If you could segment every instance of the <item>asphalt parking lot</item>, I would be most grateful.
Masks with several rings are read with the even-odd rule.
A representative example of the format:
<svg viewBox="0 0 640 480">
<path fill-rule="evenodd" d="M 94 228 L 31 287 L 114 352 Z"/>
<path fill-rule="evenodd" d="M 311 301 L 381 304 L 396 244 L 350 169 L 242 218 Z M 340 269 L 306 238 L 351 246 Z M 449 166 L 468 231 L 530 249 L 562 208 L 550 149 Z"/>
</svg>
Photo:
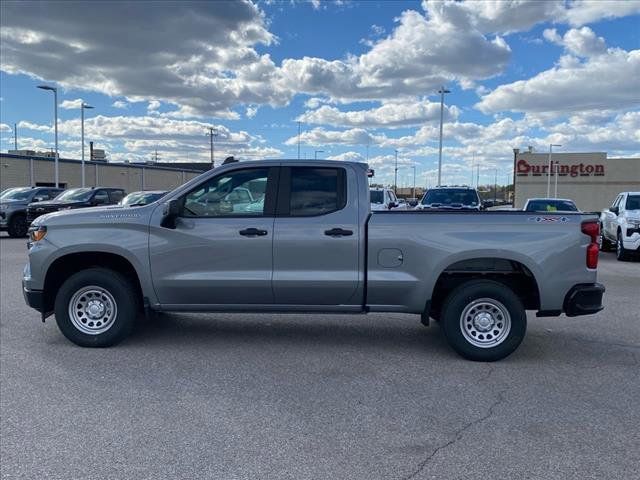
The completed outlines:
<svg viewBox="0 0 640 480">
<path fill-rule="evenodd" d="M 387 314 L 366 316 L 181 314 L 162 315 L 153 322 L 141 322 L 132 338 L 112 349 L 82 349 L 71 344 L 59 332 L 52 317 L 42 324 L 37 313 L 24 306 L 19 279 L 26 259 L 25 241 L 0 236 L 1 270 L 0 376 L 1 476 L 7 479 L 131 478 L 292 479 L 402 479 L 639 478 L 640 441 L 640 263 L 618 263 L 610 252 L 601 256 L 599 280 L 607 286 L 604 311 L 592 317 L 538 319 L 531 315 L 527 337 L 517 352 L 505 360 L 491 364 L 473 363 L 460 359 L 447 347 L 437 324 L 425 329 L 417 317 Z"/>
</svg>

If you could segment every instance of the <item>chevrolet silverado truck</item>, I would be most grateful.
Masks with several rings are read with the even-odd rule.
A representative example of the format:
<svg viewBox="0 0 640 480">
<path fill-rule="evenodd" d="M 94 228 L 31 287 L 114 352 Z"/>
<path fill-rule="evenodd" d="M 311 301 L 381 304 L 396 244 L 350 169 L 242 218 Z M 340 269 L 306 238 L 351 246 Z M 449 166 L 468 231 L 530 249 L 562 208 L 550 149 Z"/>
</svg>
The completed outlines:
<svg viewBox="0 0 640 480">
<path fill-rule="evenodd" d="M 123 207 L 98 207 L 47 214 L 36 219 L 30 229 L 28 261 L 22 278 L 25 301 L 45 318 L 54 312 L 58 327 L 69 340 L 84 347 L 110 347 L 128 336 L 137 317 L 145 312 L 210 312 L 347 313 L 388 312 L 419 315 L 426 325 L 431 317 L 438 321 L 450 346 L 463 357 L 479 361 L 495 361 L 512 353 L 524 338 L 527 322 L 526 310 L 536 311 L 538 316 L 583 315 L 600 312 L 604 287 L 596 282 L 599 232 L 597 216 L 578 213 L 555 215 L 514 212 L 479 212 L 415 211 L 371 212 L 366 165 L 353 162 L 265 160 L 224 165 L 187 182 L 158 201 L 135 209 Z M 238 189 L 249 189 L 254 202 L 236 209 L 231 193 Z"/>
<path fill-rule="evenodd" d="M 616 198 L 610 208 L 603 210 L 600 216 L 601 242 L 601 248 L 604 250 L 610 249 L 611 245 L 615 245 L 617 259 L 621 261 L 630 260 L 633 255 L 640 256 L 640 192 L 622 192 Z"/>
</svg>

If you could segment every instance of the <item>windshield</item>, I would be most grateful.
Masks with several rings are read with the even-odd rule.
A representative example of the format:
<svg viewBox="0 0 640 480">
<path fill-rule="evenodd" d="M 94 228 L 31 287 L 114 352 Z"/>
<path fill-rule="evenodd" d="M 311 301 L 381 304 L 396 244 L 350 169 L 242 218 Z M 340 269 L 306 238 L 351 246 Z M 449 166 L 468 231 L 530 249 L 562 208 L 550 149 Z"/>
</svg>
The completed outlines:
<svg viewBox="0 0 640 480">
<path fill-rule="evenodd" d="M 153 202 L 162 197 L 165 193 L 155 192 L 135 192 L 128 195 L 121 201 L 121 205 L 125 206 L 136 205 L 146 205 Z"/>
<path fill-rule="evenodd" d="M 26 200 L 30 197 L 34 190 L 30 188 L 11 188 L 2 192 L 0 196 L 0 200 Z"/>
<path fill-rule="evenodd" d="M 470 189 L 440 189 L 436 190 L 430 190 L 426 193 L 421 202 L 423 205 L 434 204 L 439 204 L 446 205 L 457 204 L 474 206 L 478 205 L 478 198 L 476 192 Z"/>
<path fill-rule="evenodd" d="M 381 191 L 372 190 L 370 193 L 370 202 L 374 204 L 383 204 L 384 202 L 384 193 L 385 192 Z"/>
<path fill-rule="evenodd" d="M 629 195 L 626 202 L 626 207 L 625 205 L 626 210 L 640 210 L 640 195 Z"/>
<path fill-rule="evenodd" d="M 550 200 L 532 200 L 528 202 L 527 206 L 526 211 L 548 212 L 555 211 L 576 211 L 578 210 L 574 203 L 570 201 L 562 200 L 556 200 L 552 199 Z"/>
<path fill-rule="evenodd" d="M 92 189 L 86 188 L 78 188 L 74 189 L 68 190 L 55 197 L 55 201 L 85 201 L 89 199 L 92 193 Z"/>
</svg>

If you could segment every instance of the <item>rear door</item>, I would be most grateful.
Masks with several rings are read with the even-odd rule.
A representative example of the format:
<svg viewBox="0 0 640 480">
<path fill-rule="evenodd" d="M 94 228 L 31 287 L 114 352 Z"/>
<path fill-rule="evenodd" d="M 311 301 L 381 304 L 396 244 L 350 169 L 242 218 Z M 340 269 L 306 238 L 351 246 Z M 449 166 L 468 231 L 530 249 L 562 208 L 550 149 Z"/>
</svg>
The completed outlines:
<svg viewBox="0 0 640 480">
<path fill-rule="evenodd" d="M 360 239 L 358 220 L 357 179 L 353 170 L 341 167 L 325 167 L 305 166 L 301 167 L 282 167 L 278 193 L 277 214 L 274 226 L 273 258 L 274 262 L 273 289 L 276 304 L 309 306 L 320 305 L 360 305 L 362 301 L 359 288 L 359 253 Z"/>
</svg>

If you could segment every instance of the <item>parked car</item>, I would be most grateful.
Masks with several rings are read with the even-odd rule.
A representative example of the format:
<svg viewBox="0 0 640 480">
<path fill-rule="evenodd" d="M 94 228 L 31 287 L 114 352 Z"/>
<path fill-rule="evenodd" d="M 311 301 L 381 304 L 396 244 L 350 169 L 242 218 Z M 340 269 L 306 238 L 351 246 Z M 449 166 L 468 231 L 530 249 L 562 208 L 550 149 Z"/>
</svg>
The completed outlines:
<svg viewBox="0 0 640 480">
<path fill-rule="evenodd" d="M 27 304 L 41 312 L 43 319 L 54 312 L 59 329 L 70 340 L 81 346 L 102 347 L 116 344 L 130 333 L 138 311 L 299 312 L 394 312 L 420 315 L 424 323 L 437 318 L 450 345 L 461 355 L 472 360 L 493 361 L 511 354 L 525 337 L 528 310 L 538 311 L 538 316 L 585 315 L 601 311 L 604 287 L 597 283 L 598 216 L 591 214 L 572 213 L 547 217 L 564 221 L 535 222 L 524 212 L 485 213 L 390 211 L 371 212 L 366 165 L 354 162 L 265 160 L 227 164 L 194 178 L 167 195 L 162 201 L 136 208 L 134 216 L 127 207 L 77 210 L 39 217 L 30 228 L 29 260 L 23 275 L 23 291 Z M 266 188 L 262 211 L 231 212 L 213 203 L 203 205 L 198 201 L 201 189 L 230 191 L 236 188 L 250 188 L 260 178 Z M 558 237 L 563 239 L 559 255 Z M 487 217 L 494 228 L 487 228 Z"/>
<path fill-rule="evenodd" d="M 370 203 L 372 211 L 380 211 L 401 209 L 398 198 L 396 196 L 395 192 L 391 189 L 379 187 L 370 188 Z"/>
<path fill-rule="evenodd" d="M 52 200 L 29 204 L 27 208 L 27 222 L 30 223 L 37 218 L 42 215 L 62 210 L 74 209 L 105 205 L 114 205 L 121 201 L 125 195 L 124 189 L 104 187 L 89 187 L 87 188 L 76 188 L 67 190 L 60 194 Z"/>
<path fill-rule="evenodd" d="M 560 212 L 577 212 L 579 210 L 573 201 L 569 199 L 547 198 L 534 198 L 526 200 L 523 210 L 527 212 L 540 212 L 544 213 L 553 212 L 555 213 Z"/>
<path fill-rule="evenodd" d="M 622 261 L 627 260 L 635 254 L 640 254 L 640 192 L 622 192 L 616 198 L 612 204 L 608 209 L 603 210 L 600 216 L 601 240 L 601 248 L 605 250 L 615 245 L 617 259 Z"/>
<path fill-rule="evenodd" d="M 141 206 L 149 204 L 156 201 L 161 198 L 169 192 L 166 191 L 159 190 L 157 191 L 139 191 L 130 193 L 123 198 L 118 204 L 122 206 Z"/>
<path fill-rule="evenodd" d="M 33 203 L 42 202 L 53 198 L 63 191 L 63 188 L 47 187 L 18 187 L 5 190 L 0 195 L 0 231 L 7 231 L 10 237 L 26 237 L 28 228 L 27 217 L 27 207 L 29 203 Z"/>
<path fill-rule="evenodd" d="M 482 203 L 476 189 L 468 186 L 439 186 L 427 190 L 419 204 L 414 208 L 417 210 L 463 210 L 478 211 L 482 209 Z"/>
</svg>

